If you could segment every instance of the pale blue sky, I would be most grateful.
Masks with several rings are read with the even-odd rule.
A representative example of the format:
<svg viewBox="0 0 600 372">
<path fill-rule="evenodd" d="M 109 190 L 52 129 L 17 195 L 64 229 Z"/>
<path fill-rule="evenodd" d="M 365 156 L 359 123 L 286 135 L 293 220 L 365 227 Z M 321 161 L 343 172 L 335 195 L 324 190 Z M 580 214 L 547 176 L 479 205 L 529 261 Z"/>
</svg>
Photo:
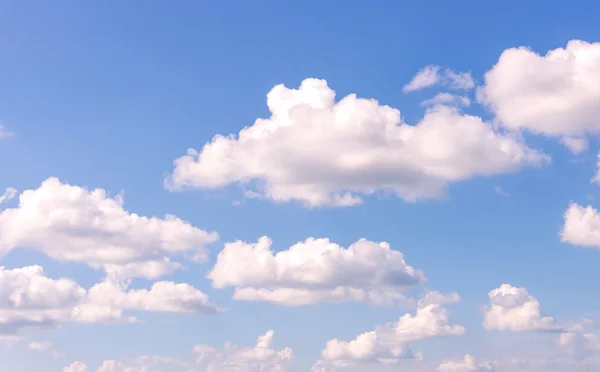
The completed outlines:
<svg viewBox="0 0 600 372">
<path fill-rule="evenodd" d="M 543 312 L 567 321 L 595 315 L 600 307 L 598 292 L 599 251 L 561 244 L 559 234 L 569 201 L 594 205 L 600 194 L 592 183 L 599 143 L 591 138 L 588 152 L 575 156 L 552 138 L 525 134 L 526 143 L 551 155 L 552 165 L 522 168 L 519 172 L 452 183 L 444 199 L 407 203 L 396 197 L 367 197 L 362 205 L 345 208 L 305 208 L 299 203 L 276 203 L 266 200 L 245 200 L 238 186 L 213 191 L 191 190 L 173 193 L 163 188 L 163 177 L 173 170 L 172 162 L 190 148 L 199 149 L 216 134 L 236 133 L 268 114 L 265 96 L 277 83 L 296 89 L 305 77 L 325 79 L 340 99 L 353 92 L 399 109 L 407 123 L 415 125 L 425 110 L 418 104 L 444 89 L 430 88 L 406 95 L 401 90 L 422 67 L 433 64 L 471 73 L 478 85 L 506 48 L 528 46 L 541 55 L 574 39 L 598 42 L 600 5 L 593 1 L 469 2 L 431 1 L 301 1 L 230 1 L 34 2 L 6 1 L 0 3 L 0 122 L 15 135 L 0 140 L 0 188 L 36 189 L 44 179 L 54 176 L 69 184 L 104 189 L 112 196 L 124 191 L 125 209 L 146 216 L 174 214 L 200 228 L 219 232 L 221 240 L 211 245 L 211 259 L 163 278 L 192 284 L 229 311 L 215 316 L 141 313 L 144 323 L 132 325 L 70 325 L 36 334 L 0 351 L 0 372 L 56 371 L 78 359 L 95 370 L 104 359 L 123 359 L 149 354 L 192 360 L 191 347 L 196 344 L 222 345 L 226 341 L 251 347 L 258 335 L 274 328 L 276 348 L 292 347 L 295 357 L 289 371 L 309 371 L 329 338 L 348 340 L 381 324 L 395 320 L 407 310 L 359 303 L 325 304 L 291 308 L 266 303 L 231 300 L 232 288 L 214 289 L 204 277 L 225 242 L 240 239 L 251 243 L 263 235 L 271 236 L 277 251 L 309 237 L 326 237 L 345 247 L 363 237 L 375 241 L 385 241 L 404 253 L 407 262 L 427 274 L 427 287 L 443 292 L 457 291 L 463 300 L 449 307 L 454 322 L 467 328 L 466 336 L 422 341 L 417 348 L 433 361 L 470 354 L 491 358 L 513 355 L 540 335 L 503 333 L 483 330 L 481 307 L 488 302 L 487 292 L 505 283 L 525 288 L 542 303 Z M 41 264 L 51 278 L 70 277 L 86 289 L 100 280 L 103 274 L 78 263 L 59 263 L 39 253 L 16 249 L 0 260 L 0 265 L 10 268 Z M 26 349 L 28 342 L 47 339 L 63 354 L 58 359 Z M 465 111 L 492 120 L 494 115 L 476 104 Z M 151 282 L 137 279 L 133 287 L 148 287 Z M 493 191 L 497 185 L 510 195 L 505 197 Z M 16 199 L 1 208 L 15 207 Z"/>
</svg>

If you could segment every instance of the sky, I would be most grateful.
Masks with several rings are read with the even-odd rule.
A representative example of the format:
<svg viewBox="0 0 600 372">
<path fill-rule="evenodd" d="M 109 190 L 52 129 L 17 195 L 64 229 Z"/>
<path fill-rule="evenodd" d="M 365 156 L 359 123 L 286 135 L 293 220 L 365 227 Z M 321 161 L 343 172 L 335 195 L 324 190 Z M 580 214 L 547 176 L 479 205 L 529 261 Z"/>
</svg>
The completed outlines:
<svg viewBox="0 0 600 372">
<path fill-rule="evenodd" d="M 598 290 L 600 255 L 600 143 L 600 29 L 597 20 L 600 4 L 590 0 L 530 2 L 434 1 L 178 1 L 60 1 L 1 1 L 0 7 L 0 372 L 366 372 L 483 372 L 584 371 L 586 366 L 600 367 L 600 300 Z"/>
</svg>

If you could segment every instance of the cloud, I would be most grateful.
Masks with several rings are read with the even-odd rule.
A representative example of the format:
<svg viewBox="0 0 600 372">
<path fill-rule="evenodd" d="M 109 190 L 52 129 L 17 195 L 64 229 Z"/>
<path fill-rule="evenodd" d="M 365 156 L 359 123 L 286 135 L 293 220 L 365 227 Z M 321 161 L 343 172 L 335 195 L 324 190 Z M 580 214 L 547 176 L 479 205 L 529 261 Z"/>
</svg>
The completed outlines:
<svg viewBox="0 0 600 372">
<path fill-rule="evenodd" d="M 437 292 L 432 292 L 423 296 L 418 305 L 415 315 L 406 314 L 399 318 L 396 323 L 377 327 L 375 330 L 358 335 L 354 340 L 348 341 L 333 339 L 328 341 L 322 353 L 322 358 L 313 367 L 312 372 L 323 372 L 359 364 L 375 363 L 386 364 L 394 364 L 404 359 L 411 358 L 420 358 L 420 354 L 412 352 L 409 344 L 415 342 L 426 339 L 446 336 L 461 335 L 465 333 L 463 326 L 451 324 L 448 311 L 441 305 L 455 302 L 460 299 L 457 293 L 441 294 Z"/>
<path fill-rule="evenodd" d="M 190 363 L 176 359 L 150 355 L 147 355 L 138 357 L 128 362 L 124 362 L 113 360 L 105 360 L 98 369 L 97 372 L 155 372 L 178 371 L 189 371 Z"/>
<path fill-rule="evenodd" d="M 439 93 L 431 99 L 426 100 L 421 102 L 421 106 L 425 106 L 425 107 L 429 106 L 446 105 L 460 107 L 468 107 L 471 103 L 470 99 L 465 96 L 459 96 L 444 92 L 443 93 Z"/>
<path fill-rule="evenodd" d="M 90 372 L 90 371 L 89 367 L 85 364 L 81 362 L 77 361 L 74 362 L 68 366 L 63 368 L 62 372 Z"/>
<path fill-rule="evenodd" d="M 402 89 L 404 93 L 408 93 L 437 85 L 443 85 L 453 89 L 468 90 L 474 88 L 475 84 L 470 73 L 466 72 L 461 73 L 457 73 L 449 69 L 443 69 L 439 66 L 433 65 L 428 65 L 419 71 L 408 84 L 405 85 Z"/>
<path fill-rule="evenodd" d="M 493 369 L 490 362 L 477 363 L 475 358 L 468 354 L 462 360 L 454 361 L 447 361 L 440 364 L 437 369 L 438 372 L 476 372 L 493 371 Z"/>
<path fill-rule="evenodd" d="M 48 341 L 45 341 L 41 342 L 31 342 L 28 346 L 29 349 L 39 351 L 43 351 L 48 349 L 52 347 L 52 343 Z"/>
<path fill-rule="evenodd" d="M 567 137 L 560 138 L 560 142 L 566 147 L 574 154 L 579 154 L 587 151 L 588 147 L 588 141 L 586 138 L 578 137 Z"/>
<path fill-rule="evenodd" d="M 293 351 L 288 347 L 278 350 L 272 348 L 274 332 L 272 329 L 266 333 L 258 337 L 255 347 L 240 347 L 227 342 L 222 349 L 217 348 L 207 345 L 197 345 L 192 349 L 197 356 L 197 361 L 201 366 L 205 367 L 207 372 L 216 372 L 224 370 L 251 372 L 283 372 L 286 364 L 293 359 Z"/>
<path fill-rule="evenodd" d="M 504 190 L 501 186 L 496 186 L 495 185 L 494 190 L 495 193 L 504 197 L 506 197 L 510 196 L 510 194 Z"/>
<path fill-rule="evenodd" d="M 575 245 L 590 248 L 600 248 L 600 216 L 597 209 L 590 206 L 584 207 L 572 202 L 564 214 L 564 224 L 561 233 L 561 241 Z"/>
<path fill-rule="evenodd" d="M 340 246 L 326 239 L 309 238 L 293 245 L 286 250 L 275 253 L 271 248 L 272 242 L 269 237 L 264 236 L 255 243 L 248 243 L 240 241 L 225 244 L 224 248 L 218 255 L 216 263 L 207 276 L 215 288 L 235 287 L 234 299 L 252 301 L 265 301 L 287 306 L 298 306 L 324 302 L 361 301 L 383 304 L 391 304 L 398 301 L 405 301 L 402 291 L 408 287 L 423 283 L 426 279 L 423 273 L 406 264 L 402 253 L 393 249 L 385 242 L 378 243 L 362 239 L 346 248 Z"/>
<path fill-rule="evenodd" d="M 172 282 L 158 282 L 153 284 L 150 290 L 143 289 L 127 290 L 127 284 L 106 281 L 96 284 L 86 291 L 71 279 L 54 279 L 47 277 L 41 266 L 28 266 L 23 268 L 9 269 L 0 266 L 0 336 L 12 336 L 19 337 L 27 333 L 42 329 L 53 328 L 68 324 L 79 323 L 120 322 L 131 322 L 137 320 L 133 317 L 123 317 L 123 311 L 128 310 L 206 314 L 211 314 L 224 310 L 208 302 L 207 295 L 187 284 L 176 284 Z M 36 348 L 43 344 L 31 344 Z"/>
<path fill-rule="evenodd" d="M 18 247 L 35 249 L 56 260 L 82 262 L 94 268 L 104 268 L 109 275 L 121 280 L 130 277 L 143 277 L 149 279 L 154 279 L 179 268 L 180 264 L 170 261 L 170 257 L 191 254 L 201 258 L 206 256 L 205 245 L 215 241 L 218 237 L 217 233 L 203 231 L 172 215 L 162 218 L 141 216 L 127 211 L 123 208 L 123 197 L 110 198 L 103 189 L 89 190 L 81 187 L 68 185 L 55 178 L 48 178 L 38 189 L 25 191 L 20 194 L 18 206 L 0 211 L 0 255 Z"/>
<path fill-rule="evenodd" d="M 485 74 L 485 83 L 478 91 L 478 100 L 491 109 L 501 124 L 510 129 L 531 131 L 532 133 L 568 139 L 562 141 L 575 152 L 583 151 L 582 136 L 600 133 L 600 71 L 597 67 L 600 63 L 600 43 L 590 43 L 578 40 L 572 40 L 567 43 L 566 47 L 548 51 L 545 55 L 540 55 L 525 47 L 507 49 L 501 55 L 495 66 Z M 577 138 L 578 143 L 573 142 L 570 137 Z"/>
<path fill-rule="evenodd" d="M 363 99 L 351 94 L 336 103 L 335 93 L 324 80 L 305 79 L 297 90 L 280 85 L 275 86 L 267 95 L 267 104 L 271 113 L 271 118 L 257 120 L 254 124 L 241 130 L 238 135 L 217 135 L 199 151 L 190 149 L 187 154 L 175 160 L 173 172 L 165 179 L 165 186 L 173 191 L 189 188 L 217 189 L 238 183 L 245 184 L 247 197 L 264 198 L 279 202 L 298 201 L 309 207 L 326 206 L 351 206 L 362 202 L 361 195 L 370 195 L 380 191 L 390 192 L 407 201 L 442 197 L 448 183 L 463 181 L 478 176 L 489 176 L 514 172 L 527 165 L 540 165 L 549 162 L 549 157 L 541 152 L 528 148 L 520 139 L 497 132 L 479 117 L 460 114 L 454 107 L 436 106 L 427 110 L 422 120 L 415 127 L 402 122 L 400 112 L 388 106 L 383 106 L 373 99 Z"/>
<path fill-rule="evenodd" d="M 488 295 L 490 300 L 490 304 L 486 309 L 484 315 L 484 327 L 489 330 L 509 331 L 513 332 L 536 331 L 564 331 L 566 328 L 557 324 L 554 318 L 542 315 L 539 301 L 528 293 L 526 289 L 514 287 L 509 284 L 503 284 L 498 288 L 491 290 Z"/>
<path fill-rule="evenodd" d="M 1 124 L 0 125 L 0 139 L 12 136 L 14 134 L 11 132 L 7 131 L 5 127 Z"/>
<path fill-rule="evenodd" d="M 0 196 L 0 204 L 4 203 L 14 198 L 17 194 L 18 193 L 16 189 L 12 188 L 7 188 L 4 193 L 3 192 Z"/>
</svg>

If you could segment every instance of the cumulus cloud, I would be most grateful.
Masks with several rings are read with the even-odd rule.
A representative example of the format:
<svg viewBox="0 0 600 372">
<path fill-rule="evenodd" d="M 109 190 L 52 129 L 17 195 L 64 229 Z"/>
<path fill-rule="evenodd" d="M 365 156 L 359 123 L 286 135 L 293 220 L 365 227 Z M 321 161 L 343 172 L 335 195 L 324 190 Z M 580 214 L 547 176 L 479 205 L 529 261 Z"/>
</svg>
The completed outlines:
<svg viewBox="0 0 600 372">
<path fill-rule="evenodd" d="M 176 284 L 172 282 L 158 282 L 153 284 L 150 290 L 143 289 L 127 290 L 126 284 L 107 281 L 96 284 L 87 291 L 69 278 L 53 279 L 48 277 L 40 266 L 28 266 L 23 268 L 9 269 L 0 266 L 0 336 L 20 336 L 28 332 L 75 323 L 120 322 L 133 322 L 136 318 L 123 316 L 123 311 L 128 310 L 206 314 L 222 311 L 222 309 L 210 303 L 207 296 L 197 289 L 187 284 Z M 34 343 L 29 346 L 38 349 L 46 344 Z"/>
<path fill-rule="evenodd" d="M 404 93 L 408 93 L 430 87 L 436 85 L 443 85 L 455 89 L 467 90 L 474 88 L 475 84 L 470 73 L 466 72 L 461 73 L 457 73 L 449 69 L 443 69 L 439 66 L 435 65 L 428 65 L 419 71 L 408 84 L 405 85 L 402 89 Z"/>
<path fill-rule="evenodd" d="M 590 43 L 578 40 L 571 40 L 565 47 L 548 51 L 544 56 L 524 47 L 507 49 L 501 55 L 495 66 L 485 74 L 485 83 L 478 91 L 478 100 L 488 106 L 502 125 L 510 129 L 524 130 L 543 135 L 564 138 L 562 142 L 575 152 L 581 152 L 584 148 L 583 136 L 600 133 L 600 71 L 597 67 L 600 63 L 600 43 Z"/>
<path fill-rule="evenodd" d="M 536 298 L 530 295 L 525 288 L 518 288 L 508 284 L 503 284 L 498 288 L 491 290 L 488 295 L 490 302 L 484 313 L 484 327 L 489 330 L 495 330 L 516 332 L 533 331 L 561 331 L 567 329 L 557 324 L 554 318 L 542 315 L 540 304 Z"/>
<path fill-rule="evenodd" d="M 123 207 L 123 197 L 110 198 L 103 189 L 89 190 L 85 188 L 66 184 L 55 178 L 48 178 L 38 189 L 25 191 L 20 194 L 18 206 L 0 211 L 0 256 L 17 247 L 36 249 L 54 259 L 68 261 L 82 262 L 94 268 L 104 268 L 109 275 L 121 279 L 132 277 L 157 278 L 178 268 L 180 264 L 172 262 L 169 257 L 186 254 L 191 254 L 201 258 L 206 256 L 205 245 L 214 241 L 219 237 L 216 233 L 204 231 L 172 215 L 168 215 L 164 218 L 142 216 L 126 211 Z"/>
<path fill-rule="evenodd" d="M 600 215 L 597 209 L 590 206 L 584 207 L 572 202 L 564 214 L 564 224 L 561 233 L 561 241 L 588 248 L 600 248 Z"/>
<path fill-rule="evenodd" d="M 461 360 L 447 361 L 440 364 L 437 369 L 438 372 L 477 372 L 492 371 L 493 369 L 490 362 L 477 363 L 476 359 L 468 354 Z"/>
<path fill-rule="evenodd" d="M 215 348 L 209 345 L 197 345 L 192 349 L 197 356 L 197 362 L 206 369 L 207 372 L 229 371 L 258 372 L 283 372 L 287 363 L 293 358 L 293 352 L 288 346 L 280 350 L 273 349 L 273 341 L 274 331 L 270 330 L 266 333 L 258 337 L 255 347 L 240 347 L 227 342 L 223 348 Z"/>
<path fill-rule="evenodd" d="M 413 353 L 409 345 L 414 342 L 430 338 L 465 334 L 465 330 L 462 326 L 451 324 L 448 310 L 441 306 L 455 302 L 460 299 L 457 293 L 441 294 L 437 292 L 431 292 L 422 297 L 418 304 L 415 315 L 406 314 L 399 318 L 396 323 L 377 327 L 375 330 L 358 335 L 354 340 L 348 341 L 333 339 L 328 341 L 322 353 L 322 358 L 313 367 L 313 372 L 324 372 L 354 365 L 370 363 L 393 364 L 397 363 L 401 360 L 409 358 L 420 358 L 419 353 Z"/>
<path fill-rule="evenodd" d="M 405 299 L 402 293 L 405 288 L 425 282 L 426 278 L 422 272 L 407 264 L 402 253 L 392 249 L 386 242 L 376 243 L 363 238 L 346 248 L 342 247 L 326 239 L 309 238 L 277 253 L 273 252 L 271 239 L 264 235 L 255 244 L 238 241 L 225 244 L 224 248 L 218 255 L 216 263 L 207 276 L 215 288 L 235 287 L 234 299 L 252 301 L 266 301 L 287 306 L 298 306 L 324 302 L 362 301 L 380 304 L 391 304 Z"/>
<path fill-rule="evenodd" d="M 271 115 L 268 119 L 257 119 L 253 125 L 244 128 L 236 135 L 217 135 L 199 151 L 190 149 L 187 154 L 174 161 L 174 169 L 164 183 L 172 191 L 188 188 L 216 189 L 239 183 L 248 189 L 245 196 L 265 198 L 279 202 L 298 201 L 309 207 L 324 206 L 347 206 L 361 203 L 361 196 L 381 192 L 390 192 L 407 201 L 412 201 L 443 196 L 447 184 L 481 176 L 488 176 L 518 171 L 522 166 L 543 164 L 549 161 L 549 156 L 529 148 L 518 138 L 500 133 L 479 117 L 460 114 L 456 108 L 440 105 L 428 109 L 420 122 L 413 126 L 403 122 L 399 111 L 388 106 L 383 106 L 373 99 L 363 99 L 351 94 L 336 102 L 335 93 L 324 80 L 305 79 L 297 90 L 278 85 L 267 94 L 267 102 Z"/>
</svg>

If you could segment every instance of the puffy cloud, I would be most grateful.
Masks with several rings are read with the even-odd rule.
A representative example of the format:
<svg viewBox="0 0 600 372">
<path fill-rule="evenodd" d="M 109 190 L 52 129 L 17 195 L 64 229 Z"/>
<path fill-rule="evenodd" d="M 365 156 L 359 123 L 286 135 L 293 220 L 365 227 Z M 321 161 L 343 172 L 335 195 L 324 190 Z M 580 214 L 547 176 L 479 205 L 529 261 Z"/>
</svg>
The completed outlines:
<svg viewBox="0 0 600 372">
<path fill-rule="evenodd" d="M 123 208 L 123 197 L 110 198 L 103 189 L 88 190 L 84 188 L 63 183 L 55 178 L 48 178 L 39 188 L 22 192 L 19 197 L 19 206 L 0 211 L 0 255 L 18 247 L 37 249 L 53 259 L 81 262 L 96 268 L 106 268 L 108 275 L 116 275 L 120 279 L 136 276 L 154 279 L 178 268 L 179 264 L 171 262 L 168 257 L 190 253 L 198 256 L 206 256 L 205 245 L 216 240 L 217 234 L 204 231 L 172 215 L 162 218 L 141 216 L 127 211 Z"/>
<path fill-rule="evenodd" d="M 74 362 L 68 366 L 63 368 L 62 372 L 90 372 L 90 371 L 89 367 L 85 364 L 81 362 L 77 361 Z"/>
<path fill-rule="evenodd" d="M 20 336 L 24 333 L 40 329 L 56 327 L 67 324 L 81 322 L 86 323 L 135 321 L 135 317 L 123 317 L 123 311 L 130 310 L 207 314 L 218 312 L 223 310 L 208 302 L 208 296 L 188 284 L 176 284 L 172 282 L 158 282 L 153 284 L 150 290 L 142 289 L 126 290 L 127 284 L 106 281 L 95 285 L 87 291 L 70 279 L 54 279 L 47 277 L 41 266 L 29 266 L 10 270 L 0 267 L 0 336 Z M 38 347 L 43 344 L 33 344 L 29 346 Z"/>
<path fill-rule="evenodd" d="M 565 144 L 576 151 L 582 151 L 582 142 L 574 146 L 569 137 L 579 138 L 588 134 L 597 134 L 600 130 L 600 71 L 600 43 L 590 43 L 573 39 L 565 47 L 548 51 L 545 55 L 540 55 L 525 47 L 507 49 L 501 55 L 495 66 L 485 74 L 485 83 L 478 92 L 478 99 L 492 110 L 501 124 L 510 129 L 521 129 L 548 136 L 567 137 Z"/>
<path fill-rule="evenodd" d="M 17 195 L 17 190 L 9 187 L 0 195 L 0 204 L 12 199 L 13 198 Z"/>
<path fill-rule="evenodd" d="M 419 302 L 415 315 L 405 314 L 395 323 L 378 327 L 374 330 L 358 335 L 354 340 L 348 341 L 333 339 L 328 341 L 322 353 L 322 358 L 313 367 L 313 372 L 323 372 L 359 364 L 372 363 L 393 364 L 407 358 L 420 358 L 420 354 L 412 352 L 408 344 L 430 338 L 465 334 L 465 330 L 462 326 L 451 324 L 448 311 L 441 305 L 456 302 L 461 298 L 455 292 L 447 295 L 436 292 L 432 292 L 425 295 Z"/>
<path fill-rule="evenodd" d="M 468 107 L 471 103 L 469 98 L 465 96 L 459 96 L 455 95 L 445 92 L 438 94 L 432 98 L 421 102 L 421 106 L 431 106 L 442 105 L 461 106 Z"/>
<path fill-rule="evenodd" d="M 476 372 L 491 371 L 493 370 L 490 362 L 477 363 L 475 358 L 468 354 L 462 360 L 454 361 L 447 361 L 440 364 L 437 369 L 438 372 Z"/>
<path fill-rule="evenodd" d="M 527 147 L 520 139 L 496 131 L 479 117 L 460 114 L 455 108 L 437 105 L 427 110 L 422 120 L 415 126 L 402 123 L 400 112 L 394 108 L 380 105 L 376 100 L 359 98 L 354 93 L 336 102 L 335 93 L 324 80 L 305 79 L 297 90 L 278 85 L 267 94 L 267 104 L 271 113 L 271 118 L 256 120 L 254 124 L 241 130 L 238 135 L 217 135 L 199 151 L 190 149 L 187 154 L 174 161 L 174 169 L 164 182 L 171 191 L 187 188 L 216 189 L 240 182 L 250 189 L 245 196 L 265 198 L 280 202 L 298 201 L 309 207 L 322 206 L 347 206 L 361 203 L 361 195 L 369 195 L 379 191 L 390 192 L 407 201 L 440 197 L 449 183 L 461 181 L 477 176 L 488 176 L 516 171 L 526 165 L 540 165 L 550 160 L 545 154 Z"/>
<path fill-rule="evenodd" d="M 600 248 L 600 215 L 597 209 L 590 206 L 584 207 L 572 202 L 564 214 L 564 223 L 561 235 L 561 241 L 576 245 L 591 248 Z"/>
<path fill-rule="evenodd" d="M 31 342 L 28 346 L 28 348 L 32 350 L 41 351 L 46 350 L 52 347 L 52 343 L 48 341 L 45 341 L 41 342 Z"/>
<path fill-rule="evenodd" d="M 529 294 L 525 288 L 518 288 L 508 284 L 503 284 L 498 288 L 491 290 L 488 295 L 490 300 L 490 304 L 486 309 L 484 315 L 484 327 L 489 330 L 494 330 L 518 332 L 529 331 L 560 331 L 566 328 L 557 324 L 554 318 L 542 315 L 539 301 L 534 297 Z"/>
<path fill-rule="evenodd" d="M 283 372 L 287 362 L 293 358 L 292 350 L 288 347 L 278 350 L 273 349 L 272 346 L 274 331 L 272 330 L 258 337 L 255 347 L 240 347 L 227 342 L 223 348 L 218 349 L 208 345 L 196 345 L 193 349 L 197 356 L 197 362 L 205 368 L 207 372 L 217 372 L 225 370 L 239 372 Z"/>
<path fill-rule="evenodd" d="M 406 264 L 402 253 L 393 249 L 385 242 L 378 243 L 362 239 L 346 248 L 340 246 L 326 239 L 309 238 L 293 245 L 286 250 L 275 253 L 271 248 L 272 240 L 264 235 L 255 244 L 238 241 L 225 244 L 224 248 L 218 255 L 216 263 L 207 276 L 216 288 L 235 286 L 234 300 L 265 301 L 287 306 L 298 306 L 320 302 L 365 301 L 380 304 L 388 304 L 405 300 L 402 291 L 407 287 L 422 283 L 426 280 L 423 273 Z"/>
<path fill-rule="evenodd" d="M 407 93 L 419 90 L 440 84 L 455 89 L 461 89 L 465 90 L 472 89 L 475 85 L 470 73 L 457 73 L 449 69 L 443 69 L 439 66 L 433 65 L 428 65 L 419 71 L 408 84 L 403 87 L 403 92 Z"/>
</svg>

